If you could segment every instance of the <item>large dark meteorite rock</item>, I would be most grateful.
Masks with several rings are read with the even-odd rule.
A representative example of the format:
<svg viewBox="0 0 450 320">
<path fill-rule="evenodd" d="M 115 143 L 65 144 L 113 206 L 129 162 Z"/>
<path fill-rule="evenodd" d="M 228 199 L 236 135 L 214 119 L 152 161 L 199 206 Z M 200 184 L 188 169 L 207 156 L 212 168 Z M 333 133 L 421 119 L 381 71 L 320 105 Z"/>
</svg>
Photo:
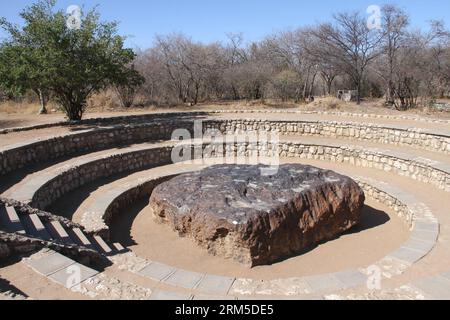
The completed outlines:
<svg viewBox="0 0 450 320">
<path fill-rule="evenodd" d="M 262 166 L 217 165 L 198 172 L 180 175 L 156 187 L 150 199 L 150 207 L 154 215 L 160 222 L 168 223 L 182 236 L 189 236 L 212 254 L 229 258 L 250 266 L 269 264 L 281 259 L 295 255 L 320 242 L 333 239 L 358 223 L 365 198 L 364 194 L 358 184 L 349 178 L 330 171 L 322 170 L 314 167 L 295 164 L 281 165 L 276 175 L 266 176 L 261 174 Z"/>
</svg>

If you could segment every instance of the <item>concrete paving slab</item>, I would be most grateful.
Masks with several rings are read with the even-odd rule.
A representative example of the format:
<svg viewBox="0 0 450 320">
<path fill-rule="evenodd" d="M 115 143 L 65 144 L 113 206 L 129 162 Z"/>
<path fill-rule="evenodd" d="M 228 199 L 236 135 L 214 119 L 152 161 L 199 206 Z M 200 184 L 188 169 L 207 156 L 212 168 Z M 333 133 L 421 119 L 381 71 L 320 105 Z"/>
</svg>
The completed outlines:
<svg viewBox="0 0 450 320">
<path fill-rule="evenodd" d="M 78 263 L 69 266 L 50 275 L 49 278 L 58 283 L 64 286 L 69 289 L 74 287 L 86 280 L 93 277 L 99 273 L 99 272 L 93 269 L 87 267 Z"/>
<path fill-rule="evenodd" d="M 436 232 L 430 231 L 420 230 L 414 229 L 411 233 L 411 239 L 416 239 L 429 242 L 436 242 L 438 235 Z"/>
<path fill-rule="evenodd" d="M 152 262 L 144 268 L 137 273 L 141 275 L 142 276 L 147 277 L 153 280 L 160 281 L 161 281 L 167 278 L 173 273 L 176 271 L 176 268 L 160 263 L 156 262 Z"/>
<path fill-rule="evenodd" d="M 204 274 L 202 274 L 185 270 L 179 269 L 178 269 L 166 279 L 162 281 L 167 284 L 171 285 L 189 289 L 194 289 L 199 282 L 201 281 L 204 276 Z"/>
<path fill-rule="evenodd" d="M 42 275 L 47 276 L 67 267 L 75 263 L 76 262 L 60 254 L 55 252 L 55 253 L 49 255 L 36 260 L 27 260 L 26 263 L 35 270 Z"/>
<path fill-rule="evenodd" d="M 434 242 L 428 242 L 416 239 L 410 239 L 405 243 L 404 243 L 402 247 L 426 253 L 430 252 L 433 248 L 434 248 L 435 244 Z"/>
<path fill-rule="evenodd" d="M 399 249 L 388 255 L 388 257 L 396 259 L 407 264 L 411 265 L 421 259 L 427 253 L 425 252 L 413 250 L 409 248 L 404 247 L 400 247 Z"/>
<path fill-rule="evenodd" d="M 323 292 L 335 291 L 344 289 L 344 285 L 335 277 L 331 274 L 327 274 L 325 275 L 313 276 L 305 277 L 303 278 L 312 290 L 314 293 Z"/>
<path fill-rule="evenodd" d="M 347 270 L 340 272 L 338 272 L 333 274 L 343 285 L 345 289 L 350 288 L 366 285 L 367 283 L 367 276 L 355 269 L 349 269 L 351 270 Z"/>
<path fill-rule="evenodd" d="M 207 274 L 199 283 L 196 289 L 201 292 L 214 295 L 225 296 L 227 295 L 235 279 L 230 277 L 226 277 Z"/>
<path fill-rule="evenodd" d="M 415 230 L 424 231 L 428 231 L 432 232 L 439 233 L 439 224 L 435 222 L 426 222 L 416 221 L 414 224 L 414 228 Z"/>
</svg>

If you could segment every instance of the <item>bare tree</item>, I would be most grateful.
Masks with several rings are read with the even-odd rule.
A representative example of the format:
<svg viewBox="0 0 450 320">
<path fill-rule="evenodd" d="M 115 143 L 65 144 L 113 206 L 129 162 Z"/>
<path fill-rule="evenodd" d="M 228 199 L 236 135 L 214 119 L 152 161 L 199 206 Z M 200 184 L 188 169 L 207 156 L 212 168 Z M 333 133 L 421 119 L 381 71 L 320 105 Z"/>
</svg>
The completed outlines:
<svg viewBox="0 0 450 320">
<path fill-rule="evenodd" d="M 401 62 L 399 59 L 399 51 L 407 45 L 408 36 L 406 28 L 407 29 L 409 22 L 409 16 L 401 9 L 392 5 L 386 5 L 382 8 L 383 26 L 383 31 L 382 50 L 383 56 L 382 62 L 378 65 L 382 68 L 380 73 L 386 84 L 386 103 L 393 106 L 395 97 L 394 96 L 395 86 L 394 79 L 394 75 L 398 68 Z"/>
<path fill-rule="evenodd" d="M 357 99 L 358 105 L 361 101 L 361 95 L 363 79 L 368 66 L 380 53 L 378 49 L 382 36 L 377 32 L 369 29 L 364 18 L 358 12 L 353 13 L 343 13 L 335 15 L 333 24 L 329 23 L 323 24 L 316 28 L 309 29 L 311 34 L 322 45 L 320 49 L 320 56 L 329 58 L 335 65 L 336 69 L 340 70 L 351 78 L 357 90 Z"/>
<path fill-rule="evenodd" d="M 242 34 L 229 34 L 226 43 L 199 43 L 182 34 L 158 36 L 153 47 L 140 54 L 135 62 L 136 68 L 147 79 L 139 91 L 149 102 L 164 105 L 187 103 L 194 105 L 200 102 L 225 99 L 231 100 L 272 98 L 284 101 L 306 101 L 322 86 L 321 93 L 331 95 L 335 82 L 341 87 L 358 89 L 357 99 L 359 104 L 362 97 L 386 97 L 386 102 L 403 111 L 416 105 L 419 97 L 442 97 L 450 92 L 450 45 L 449 34 L 443 23 L 434 21 L 430 32 L 426 33 L 410 29 L 408 16 L 403 10 L 391 5 L 384 5 L 381 30 L 369 30 L 364 16 L 357 13 L 344 13 L 335 15 L 332 22 L 295 30 L 273 33 L 259 42 L 245 43 Z"/>
</svg>

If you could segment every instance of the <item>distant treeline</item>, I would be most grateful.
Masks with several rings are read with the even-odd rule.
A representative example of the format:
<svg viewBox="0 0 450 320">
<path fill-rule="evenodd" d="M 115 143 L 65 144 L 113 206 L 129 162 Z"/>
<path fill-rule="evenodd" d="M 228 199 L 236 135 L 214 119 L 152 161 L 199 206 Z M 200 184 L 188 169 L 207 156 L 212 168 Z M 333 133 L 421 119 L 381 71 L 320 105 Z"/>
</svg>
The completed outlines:
<svg viewBox="0 0 450 320">
<path fill-rule="evenodd" d="M 146 81 L 141 90 L 151 102 L 159 104 L 195 103 L 217 99 L 226 99 L 230 100 L 272 98 L 297 101 L 306 100 L 312 95 L 334 95 L 338 89 L 357 90 L 359 100 L 364 97 L 386 97 L 386 102 L 400 110 L 404 110 L 416 105 L 418 97 L 438 98 L 448 95 L 450 91 L 450 34 L 442 21 L 432 21 L 428 33 L 411 29 L 409 15 L 397 6 L 387 5 L 382 7 L 379 28 L 371 28 L 365 15 L 358 13 L 342 13 L 334 15 L 331 22 L 290 31 L 281 32 L 268 36 L 263 41 L 246 44 L 241 34 L 230 34 L 226 43 L 201 44 L 182 34 L 157 36 L 153 47 L 138 54 L 135 65 Z"/>
</svg>

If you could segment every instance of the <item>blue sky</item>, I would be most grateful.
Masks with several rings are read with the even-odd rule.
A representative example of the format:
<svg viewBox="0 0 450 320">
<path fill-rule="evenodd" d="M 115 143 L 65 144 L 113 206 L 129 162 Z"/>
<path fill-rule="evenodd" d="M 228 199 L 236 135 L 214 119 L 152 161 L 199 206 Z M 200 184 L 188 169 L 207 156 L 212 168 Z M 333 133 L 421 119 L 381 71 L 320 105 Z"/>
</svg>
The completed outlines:
<svg viewBox="0 0 450 320">
<path fill-rule="evenodd" d="M 404 8 L 411 16 L 412 24 L 416 27 L 425 27 L 430 19 L 443 19 L 450 27 L 450 0 L 386 0 L 378 2 L 374 0 L 242 0 L 124 0 L 58 0 L 58 8 L 66 9 L 70 5 L 79 5 L 88 8 L 97 5 L 103 19 L 120 21 L 120 34 L 129 36 L 128 45 L 135 47 L 145 48 L 150 46 L 155 34 L 165 34 L 173 32 L 182 32 L 190 36 L 195 40 L 204 42 L 223 41 L 229 32 L 242 32 L 247 41 L 260 40 L 266 35 L 276 31 L 290 29 L 327 20 L 336 11 L 359 10 L 364 13 L 369 5 L 381 5 L 385 3 L 392 3 Z M 34 2 L 29 0 L 0 0 L 0 15 L 16 23 L 21 23 L 18 15 L 22 8 Z M 4 38 L 4 33 L 0 32 L 0 38 Z"/>
</svg>

